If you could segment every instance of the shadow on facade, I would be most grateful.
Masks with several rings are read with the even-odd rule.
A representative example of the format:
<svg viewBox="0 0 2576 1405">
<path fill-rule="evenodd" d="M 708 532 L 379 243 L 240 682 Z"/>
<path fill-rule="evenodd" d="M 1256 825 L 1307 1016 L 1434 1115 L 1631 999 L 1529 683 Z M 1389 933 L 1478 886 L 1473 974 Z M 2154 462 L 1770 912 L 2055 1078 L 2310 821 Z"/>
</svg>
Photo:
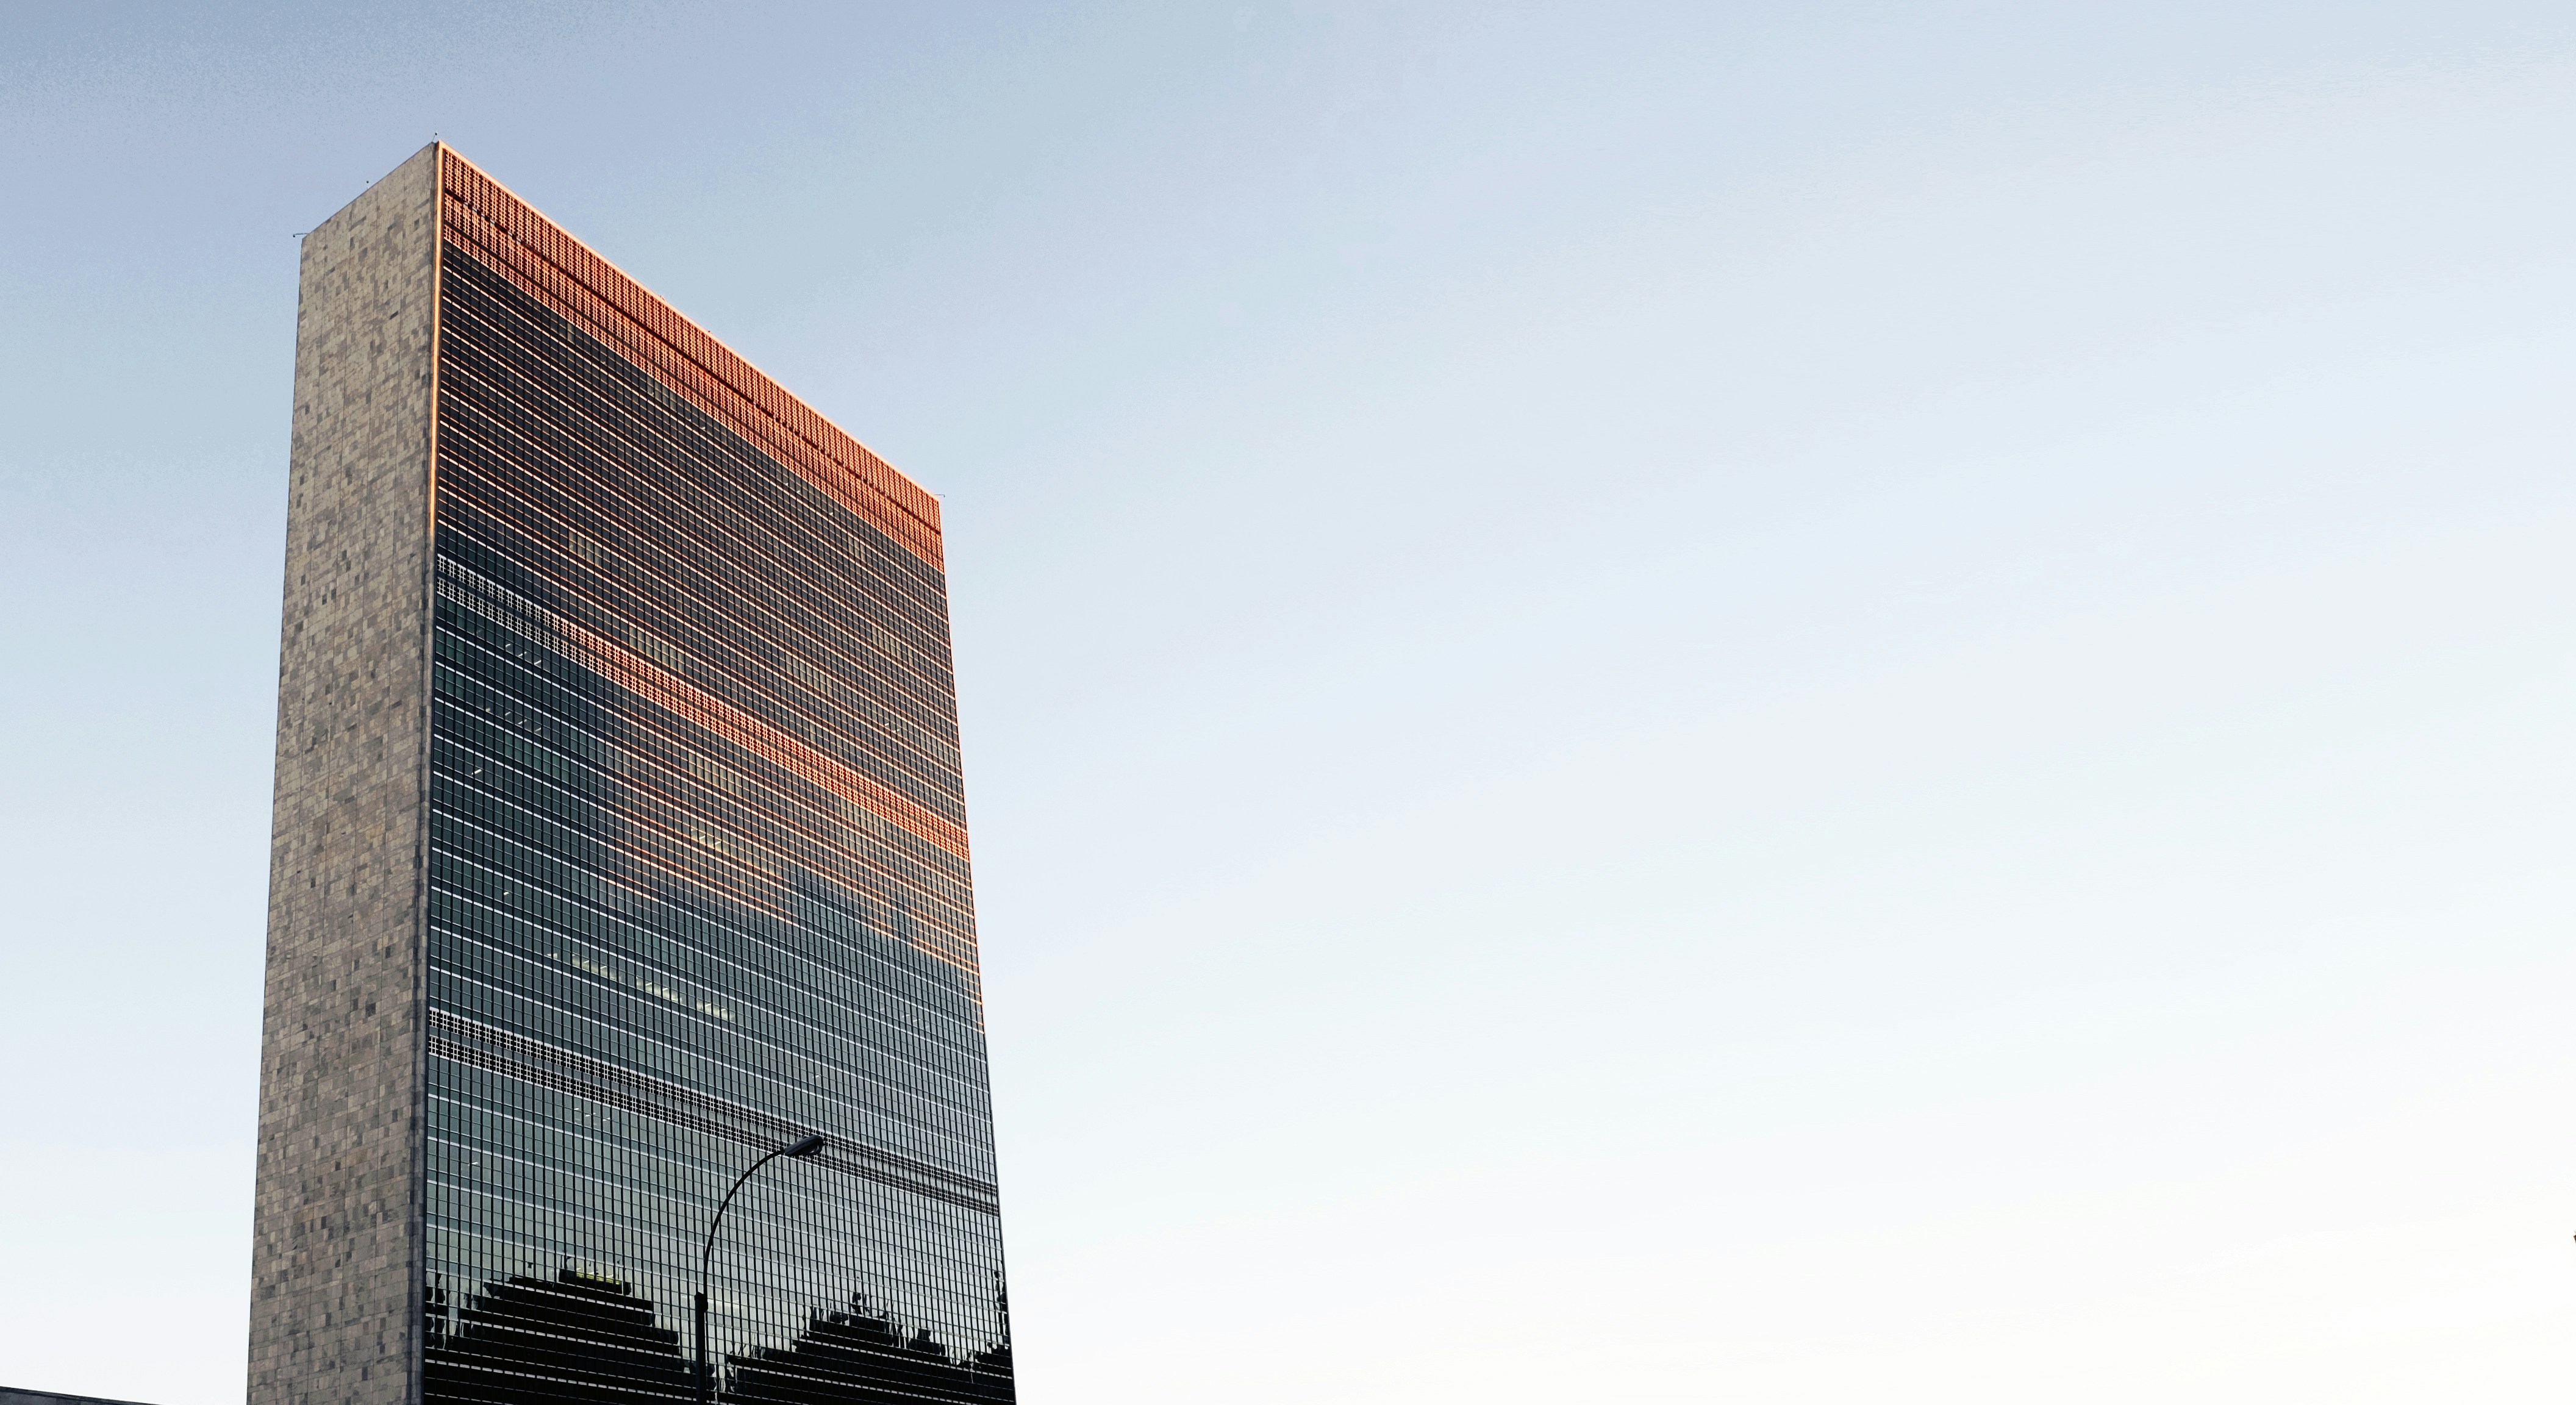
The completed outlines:
<svg viewBox="0 0 2576 1405">
<path fill-rule="evenodd" d="M 548 1280 L 524 1275 L 486 1284 L 451 1313 L 446 1290 L 434 1283 L 429 1290 L 423 1385 L 425 1400 L 469 1405 L 639 1405 L 645 1401 L 689 1401 L 692 1397 L 687 1344 L 678 1330 L 656 1326 L 655 1305 L 623 1282 L 567 1268 Z M 831 1405 L 838 1402 L 1008 1402 L 1015 1400 L 1005 1308 L 1005 1340 L 984 1350 L 959 1356 L 919 1328 L 909 1332 L 855 1296 L 846 1310 L 816 1313 L 790 1346 L 760 1349 L 715 1361 L 723 1400 L 769 1405 Z"/>
</svg>

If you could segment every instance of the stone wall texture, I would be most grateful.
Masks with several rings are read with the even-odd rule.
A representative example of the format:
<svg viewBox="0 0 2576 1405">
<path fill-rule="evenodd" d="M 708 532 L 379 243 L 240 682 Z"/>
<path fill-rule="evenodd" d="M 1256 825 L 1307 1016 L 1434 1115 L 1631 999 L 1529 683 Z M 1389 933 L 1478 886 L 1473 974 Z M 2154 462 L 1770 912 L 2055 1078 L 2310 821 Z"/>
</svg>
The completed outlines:
<svg viewBox="0 0 2576 1405">
<path fill-rule="evenodd" d="M 438 237 L 438 147 L 422 150 L 303 241 L 294 390 L 248 1376 L 249 1405 L 408 1405 L 417 1399 L 422 1268 L 421 1097 L 430 569 Z"/>
</svg>

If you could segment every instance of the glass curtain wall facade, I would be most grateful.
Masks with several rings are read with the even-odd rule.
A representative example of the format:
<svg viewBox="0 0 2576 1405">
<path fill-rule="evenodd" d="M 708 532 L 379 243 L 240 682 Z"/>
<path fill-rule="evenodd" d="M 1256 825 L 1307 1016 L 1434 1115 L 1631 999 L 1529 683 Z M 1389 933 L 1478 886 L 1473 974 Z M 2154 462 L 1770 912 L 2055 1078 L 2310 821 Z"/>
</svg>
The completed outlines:
<svg viewBox="0 0 2576 1405">
<path fill-rule="evenodd" d="M 733 1179 L 762 1154 L 819 1134 L 819 1154 L 770 1162 L 733 1200 L 709 1264 L 709 1348 L 716 1392 L 739 1401 L 1009 1401 L 1014 1390 L 946 595 L 934 500 L 456 155 L 437 147 L 436 308 L 416 1065 L 417 1325 L 406 1397 L 436 1403 L 690 1399 L 691 1310 L 709 1220 Z"/>
</svg>

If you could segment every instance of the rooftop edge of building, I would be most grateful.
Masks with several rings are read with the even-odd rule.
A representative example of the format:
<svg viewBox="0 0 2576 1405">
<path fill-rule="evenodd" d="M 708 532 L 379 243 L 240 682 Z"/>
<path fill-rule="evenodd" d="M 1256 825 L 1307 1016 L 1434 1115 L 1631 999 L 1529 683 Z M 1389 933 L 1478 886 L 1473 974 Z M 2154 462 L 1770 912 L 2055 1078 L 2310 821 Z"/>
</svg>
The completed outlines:
<svg viewBox="0 0 2576 1405">
<path fill-rule="evenodd" d="M 139 1405 L 139 1403 L 100 1397 L 5 1387 L 0 1387 L 0 1405 Z"/>
<path fill-rule="evenodd" d="M 542 301 L 670 389 L 720 420 L 937 570 L 946 570 L 939 498 L 741 354 L 451 146 L 435 140 L 392 169 L 397 172 L 426 156 L 435 162 L 440 236 Z M 346 206 L 316 228 L 316 234 L 348 211 Z"/>
</svg>

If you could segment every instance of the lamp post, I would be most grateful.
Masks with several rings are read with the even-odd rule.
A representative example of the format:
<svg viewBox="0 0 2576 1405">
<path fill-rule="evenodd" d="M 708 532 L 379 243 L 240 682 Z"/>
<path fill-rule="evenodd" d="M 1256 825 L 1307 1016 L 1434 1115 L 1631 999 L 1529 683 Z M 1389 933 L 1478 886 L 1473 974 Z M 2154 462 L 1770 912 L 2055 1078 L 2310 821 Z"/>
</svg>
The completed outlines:
<svg viewBox="0 0 2576 1405">
<path fill-rule="evenodd" d="M 702 1251 L 699 1283 L 694 1302 L 694 1362 L 695 1396 L 698 1405 L 711 1405 L 711 1383 L 707 1350 L 708 1296 L 709 1269 L 717 1232 L 734 1196 L 758 1169 L 779 1157 L 810 1158 L 823 1150 L 827 1144 L 824 1136 L 808 1136 L 792 1146 L 778 1148 L 766 1153 L 741 1174 L 721 1202 L 710 1224 Z"/>
</svg>

